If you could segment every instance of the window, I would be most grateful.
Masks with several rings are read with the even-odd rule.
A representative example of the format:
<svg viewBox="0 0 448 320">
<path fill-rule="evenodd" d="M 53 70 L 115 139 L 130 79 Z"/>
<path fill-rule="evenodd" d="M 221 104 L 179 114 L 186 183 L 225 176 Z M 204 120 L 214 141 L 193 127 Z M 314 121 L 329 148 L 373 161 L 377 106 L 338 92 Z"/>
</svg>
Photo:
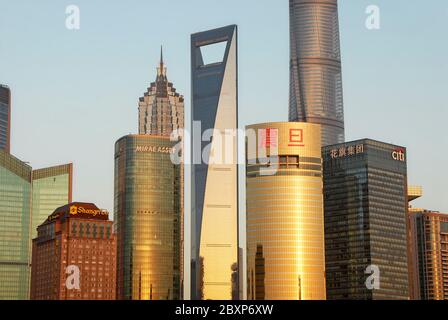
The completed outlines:
<svg viewBox="0 0 448 320">
<path fill-rule="evenodd" d="M 225 42 L 221 42 L 203 46 L 198 49 L 200 49 L 204 65 L 208 65 L 218 63 L 222 63 L 224 58 L 225 52 L 227 45 L 227 41 L 223 41 Z"/>
<path fill-rule="evenodd" d="M 448 233 L 448 222 L 441 222 L 440 225 L 440 232 L 443 233 Z"/>
</svg>

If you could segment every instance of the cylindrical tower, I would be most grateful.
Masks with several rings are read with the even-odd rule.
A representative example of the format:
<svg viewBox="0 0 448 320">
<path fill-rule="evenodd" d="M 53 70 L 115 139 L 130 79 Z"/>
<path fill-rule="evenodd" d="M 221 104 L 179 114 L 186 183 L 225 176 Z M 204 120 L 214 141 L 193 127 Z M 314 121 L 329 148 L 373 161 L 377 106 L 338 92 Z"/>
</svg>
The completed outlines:
<svg viewBox="0 0 448 320">
<path fill-rule="evenodd" d="M 170 137 L 147 135 L 128 135 L 118 140 L 115 146 L 115 183 L 114 218 L 117 230 L 117 300 L 178 300 L 181 296 L 181 220 L 181 188 L 180 165 L 173 164 L 170 155 L 176 151 L 174 142 L 170 142 Z"/>
<path fill-rule="evenodd" d="M 290 0 L 290 95 L 289 120 L 316 123 L 322 125 L 322 146 L 344 142 L 344 120 L 340 44 L 337 0 Z"/>
<path fill-rule="evenodd" d="M 323 200 L 323 191 L 321 156 L 320 125 L 305 123 L 286 122 L 258 124 L 247 127 L 247 161 L 246 180 L 247 248 L 248 300 L 326 300 L 325 279 Z"/>
</svg>

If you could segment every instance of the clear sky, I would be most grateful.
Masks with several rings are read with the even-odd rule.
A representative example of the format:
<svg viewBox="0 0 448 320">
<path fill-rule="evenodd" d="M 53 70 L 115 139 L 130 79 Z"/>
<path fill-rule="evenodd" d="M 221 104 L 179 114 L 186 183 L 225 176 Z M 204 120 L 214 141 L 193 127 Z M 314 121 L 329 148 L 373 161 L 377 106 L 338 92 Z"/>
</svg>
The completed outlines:
<svg viewBox="0 0 448 320">
<path fill-rule="evenodd" d="M 34 168 L 73 162 L 75 171 L 74 200 L 91 202 L 113 212 L 113 181 L 114 143 L 120 136 L 137 132 L 138 99 L 155 78 L 160 48 L 162 44 L 169 77 L 179 92 L 185 95 L 187 114 L 190 108 L 190 64 L 189 41 L 191 33 L 234 23 L 239 25 L 239 60 L 240 126 L 260 122 L 287 121 L 289 74 L 289 49 L 288 0 L 147 0 L 117 1 L 95 0 L 18 0 L 12 1 L 0 0 L 0 83 L 11 86 L 13 99 L 12 128 L 12 153 L 20 159 L 31 163 Z M 416 202 L 416 206 L 448 212 L 447 174 L 448 142 L 446 131 L 448 115 L 448 0 L 340 0 L 340 16 L 346 134 L 348 140 L 367 137 L 406 146 L 408 150 L 409 183 L 423 185 L 425 196 Z M 80 31 L 70 31 L 65 27 L 66 5 L 79 5 L 81 17 Z M 366 7 L 373 4 L 381 9 L 381 30 L 369 30 L 365 27 Z"/>
<path fill-rule="evenodd" d="M 75 199 L 94 202 L 108 210 L 113 210 L 113 147 L 115 140 L 124 134 L 137 132 L 137 100 L 154 78 L 160 44 L 164 46 L 169 78 L 186 98 L 189 111 L 189 33 L 234 23 L 239 25 L 240 126 L 257 122 L 286 120 L 288 96 L 288 0 L 246 0 L 170 0 L 137 0 L 124 2 L 72 0 L 9 1 L 0 0 L 0 82 L 10 85 L 13 94 L 12 153 L 37 168 L 72 161 L 75 166 Z M 410 183 L 423 185 L 426 195 L 415 205 L 448 212 L 446 185 L 448 174 L 445 164 L 448 152 L 445 124 L 448 114 L 448 45 L 447 38 L 448 2 L 444 0 L 368 0 L 341 0 L 340 17 L 346 126 L 347 140 L 368 137 L 407 146 Z M 375 3 L 381 10 L 381 30 L 369 30 L 364 26 L 366 6 Z M 80 31 L 70 31 L 65 26 L 65 7 L 70 4 L 78 5 L 81 13 Z"/>
</svg>

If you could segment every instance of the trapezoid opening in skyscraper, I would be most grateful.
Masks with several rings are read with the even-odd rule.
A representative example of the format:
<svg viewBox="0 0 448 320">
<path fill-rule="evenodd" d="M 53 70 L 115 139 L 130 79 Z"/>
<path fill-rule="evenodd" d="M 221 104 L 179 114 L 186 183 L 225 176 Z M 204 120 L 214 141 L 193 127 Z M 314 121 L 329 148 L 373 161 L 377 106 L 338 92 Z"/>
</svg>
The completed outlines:
<svg viewBox="0 0 448 320">
<path fill-rule="evenodd" d="M 237 25 L 231 25 L 226 27 L 194 34 L 191 37 L 192 83 L 192 123 L 193 130 L 192 149 L 193 163 L 191 173 L 192 184 L 191 193 L 191 296 L 192 300 L 224 300 L 237 299 L 231 292 L 238 292 L 239 283 L 235 274 L 235 263 L 238 267 L 238 175 L 237 152 L 237 136 L 232 136 L 229 147 L 226 152 L 232 153 L 233 163 L 220 164 L 208 162 L 214 155 L 212 150 L 218 149 L 219 137 L 214 135 L 230 131 L 235 132 L 238 127 L 237 52 Z M 200 137 L 204 137 L 211 129 L 213 133 L 208 141 L 195 142 L 195 126 L 200 123 Z M 206 50 L 215 45 L 221 46 L 224 50 L 213 59 L 206 54 Z M 194 161 L 199 157 L 200 161 Z"/>
</svg>

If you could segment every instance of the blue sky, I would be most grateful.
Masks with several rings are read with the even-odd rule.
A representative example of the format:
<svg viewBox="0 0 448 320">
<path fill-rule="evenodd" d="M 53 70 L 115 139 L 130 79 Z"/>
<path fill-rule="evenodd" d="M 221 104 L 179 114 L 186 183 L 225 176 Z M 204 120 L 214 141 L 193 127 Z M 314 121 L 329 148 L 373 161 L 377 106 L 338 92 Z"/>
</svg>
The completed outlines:
<svg viewBox="0 0 448 320">
<path fill-rule="evenodd" d="M 12 153 L 36 168 L 74 161 L 75 171 L 74 200 L 91 201 L 113 212 L 113 143 L 123 135 L 137 132 L 137 113 L 138 99 L 154 79 L 162 43 L 169 78 L 186 98 L 188 111 L 190 106 L 189 38 L 191 33 L 234 23 L 239 25 L 240 126 L 263 121 L 287 121 L 289 66 L 288 1 L 284 0 L 135 0 L 131 1 L 81 0 L 0 1 L 0 83 L 8 84 L 13 92 Z M 349 140 L 368 137 L 408 147 L 409 183 L 424 185 L 425 197 L 416 202 L 416 206 L 448 212 L 446 185 L 447 177 L 448 140 L 445 131 L 448 114 L 448 47 L 447 36 L 448 4 L 447 0 L 340 0 L 340 18 L 344 90 L 346 134 Z M 65 7 L 70 4 L 78 5 L 81 11 L 81 27 L 78 32 L 65 29 Z M 381 8 L 381 30 L 370 31 L 365 28 L 365 8 L 373 3 Z"/>
</svg>

